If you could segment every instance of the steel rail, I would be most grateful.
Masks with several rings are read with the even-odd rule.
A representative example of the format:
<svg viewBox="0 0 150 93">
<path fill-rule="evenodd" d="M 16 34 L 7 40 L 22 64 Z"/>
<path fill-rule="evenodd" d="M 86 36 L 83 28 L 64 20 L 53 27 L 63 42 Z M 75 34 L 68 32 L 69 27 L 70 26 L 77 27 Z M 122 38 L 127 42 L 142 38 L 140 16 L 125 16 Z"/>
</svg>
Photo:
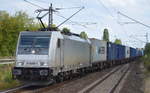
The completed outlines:
<svg viewBox="0 0 150 93">
<path fill-rule="evenodd" d="M 114 74 L 123 67 L 121 66 L 117 68 L 116 68 L 112 71 L 101 78 L 93 83 L 82 90 L 77 93 L 88 93 L 100 84 L 102 83 Z M 114 93 L 115 90 L 117 86 L 118 86 L 122 79 L 121 80 L 119 78 L 119 81 L 117 83 L 112 89 L 110 93 Z M 123 78 L 126 72 L 127 72 L 126 70 L 124 74 L 123 72 L 123 75 L 120 77 Z M 129 68 L 129 67 L 128 66 L 128 68 Z"/>
<path fill-rule="evenodd" d="M 30 84 L 26 84 L 24 85 L 18 86 L 18 87 L 6 90 L 2 91 L 0 91 L 0 93 L 11 93 L 17 91 L 17 90 L 25 88 L 30 86 Z"/>
</svg>

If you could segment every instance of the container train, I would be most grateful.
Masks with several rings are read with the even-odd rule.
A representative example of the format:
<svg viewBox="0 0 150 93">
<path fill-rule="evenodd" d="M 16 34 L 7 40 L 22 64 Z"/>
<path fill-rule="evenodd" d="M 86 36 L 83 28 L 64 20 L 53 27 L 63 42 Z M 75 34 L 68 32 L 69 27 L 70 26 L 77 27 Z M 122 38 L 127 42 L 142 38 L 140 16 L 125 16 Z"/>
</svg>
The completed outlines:
<svg viewBox="0 0 150 93">
<path fill-rule="evenodd" d="M 61 32 L 55 31 L 40 31 L 32 32 L 28 31 L 24 31 L 20 33 L 17 45 L 16 52 L 16 62 L 14 67 L 12 71 L 13 78 L 25 82 L 31 83 L 37 85 L 46 84 L 51 82 L 54 81 L 60 82 L 66 79 L 68 79 L 74 76 L 79 74 L 86 73 L 98 70 L 112 66 L 119 64 L 128 62 L 133 60 L 143 55 L 143 51 L 141 50 L 126 46 L 122 45 L 119 45 L 109 42 L 92 38 L 88 39 L 83 39 L 78 36 L 72 34 L 68 35 L 62 34 Z"/>
</svg>

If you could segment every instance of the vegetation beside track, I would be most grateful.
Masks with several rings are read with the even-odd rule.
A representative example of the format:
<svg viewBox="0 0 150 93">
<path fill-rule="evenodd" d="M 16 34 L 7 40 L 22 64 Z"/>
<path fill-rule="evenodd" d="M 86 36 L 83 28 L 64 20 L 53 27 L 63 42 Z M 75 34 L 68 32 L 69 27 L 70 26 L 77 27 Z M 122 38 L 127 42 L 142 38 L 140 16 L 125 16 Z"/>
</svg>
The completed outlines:
<svg viewBox="0 0 150 93">
<path fill-rule="evenodd" d="M 142 57 L 142 61 L 144 62 L 145 72 L 144 70 L 145 75 L 144 84 L 144 93 L 150 93 L 150 87 L 149 89 L 150 83 L 150 55 L 146 55 Z"/>
<path fill-rule="evenodd" d="M 142 60 L 144 63 L 144 65 L 146 69 L 146 73 L 149 73 L 150 75 L 150 43 L 148 43 L 145 45 L 145 49 L 144 52 L 145 56 L 143 56 Z"/>
<path fill-rule="evenodd" d="M 150 75 L 150 54 L 149 56 L 145 55 L 147 56 L 143 56 L 142 60 L 144 61 L 144 66 L 147 74 L 148 72 Z"/>
<path fill-rule="evenodd" d="M 6 90 L 4 89 L 12 88 L 19 85 L 21 84 L 17 81 L 12 79 L 11 69 L 12 69 L 13 64 L 0 64 L 0 90 Z"/>
<path fill-rule="evenodd" d="M 19 32 L 29 30 L 33 31 L 37 31 L 40 27 L 40 25 L 36 22 L 35 22 L 34 18 L 30 17 L 26 12 L 18 11 L 14 14 L 11 14 L 6 11 L 0 11 L 0 55 L 1 57 L 5 57 L 14 56 L 15 54 L 16 46 L 19 33 Z"/>
</svg>

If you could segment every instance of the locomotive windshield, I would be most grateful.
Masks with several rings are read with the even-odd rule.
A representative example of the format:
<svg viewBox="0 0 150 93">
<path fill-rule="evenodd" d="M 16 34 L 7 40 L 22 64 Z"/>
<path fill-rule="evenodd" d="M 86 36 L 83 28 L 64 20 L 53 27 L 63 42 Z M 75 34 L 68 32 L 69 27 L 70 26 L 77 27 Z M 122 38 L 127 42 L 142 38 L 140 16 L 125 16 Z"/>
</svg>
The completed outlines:
<svg viewBox="0 0 150 93">
<path fill-rule="evenodd" d="M 18 54 L 34 54 L 47 55 L 48 54 L 48 50 L 50 41 L 50 36 L 48 35 L 21 35 L 19 44 L 18 49 Z"/>
</svg>

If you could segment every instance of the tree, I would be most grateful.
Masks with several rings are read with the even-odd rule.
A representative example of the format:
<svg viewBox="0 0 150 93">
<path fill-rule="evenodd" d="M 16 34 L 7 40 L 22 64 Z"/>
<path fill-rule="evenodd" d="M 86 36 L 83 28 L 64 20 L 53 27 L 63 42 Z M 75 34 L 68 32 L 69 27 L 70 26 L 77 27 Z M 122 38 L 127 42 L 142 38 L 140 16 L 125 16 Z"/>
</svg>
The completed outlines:
<svg viewBox="0 0 150 93">
<path fill-rule="evenodd" d="M 34 23 L 34 19 L 30 17 L 24 12 L 19 11 L 17 12 L 13 15 L 11 15 L 5 11 L 0 11 L 0 56 L 14 56 L 16 48 L 17 41 L 19 33 L 22 31 L 24 31 L 28 29 L 28 30 L 33 31 L 38 30 L 40 26 L 35 21 Z"/>
<path fill-rule="evenodd" d="M 105 28 L 103 34 L 103 40 L 109 42 L 109 33 L 107 28 Z"/>
<path fill-rule="evenodd" d="M 84 39 L 87 39 L 89 37 L 87 35 L 84 31 L 80 33 L 80 37 Z"/>
<path fill-rule="evenodd" d="M 65 34 L 70 33 L 70 29 L 69 29 L 65 27 L 62 29 L 62 32 Z"/>
<path fill-rule="evenodd" d="M 145 49 L 144 52 L 146 55 L 150 55 L 150 43 L 148 43 L 145 45 Z"/>
<path fill-rule="evenodd" d="M 59 30 L 55 24 L 52 24 L 52 27 L 49 29 L 52 31 L 59 31 Z"/>
<path fill-rule="evenodd" d="M 116 44 L 120 44 L 121 46 L 122 42 L 120 39 L 116 39 L 114 43 Z"/>
</svg>

